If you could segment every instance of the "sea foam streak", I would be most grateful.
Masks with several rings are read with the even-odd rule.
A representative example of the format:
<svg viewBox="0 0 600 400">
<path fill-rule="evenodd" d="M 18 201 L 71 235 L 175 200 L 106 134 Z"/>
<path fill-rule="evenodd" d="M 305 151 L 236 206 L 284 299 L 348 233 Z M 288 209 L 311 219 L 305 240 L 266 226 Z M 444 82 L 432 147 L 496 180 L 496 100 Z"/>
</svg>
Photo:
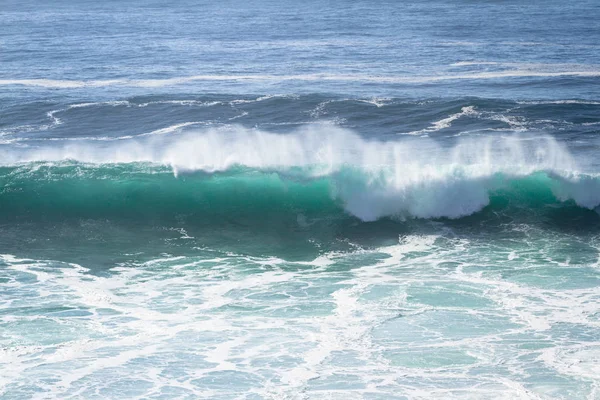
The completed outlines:
<svg viewBox="0 0 600 400">
<path fill-rule="evenodd" d="M 366 222 L 388 216 L 431 218 L 445 217 L 458 218 L 478 211 L 490 203 L 490 193 L 505 188 L 510 182 L 540 173 L 544 175 L 552 193 L 560 201 L 573 200 L 581 207 L 592 209 L 600 204 L 600 180 L 593 171 L 581 172 L 566 149 L 550 137 L 527 138 L 517 136 L 462 140 L 450 148 L 441 147 L 436 141 L 425 139 L 384 141 L 368 140 L 350 131 L 331 127 L 309 127 L 287 135 L 235 127 L 134 138 L 116 143 L 80 143 L 61 146 L 42 146 L 35 148 L 7 148 L 0 150 L 0 156 L 5 165 L 45 161 L 58 162 L 68 160 L 93 164 L 150 163 L 170 166 L 176 175 L 200 171 L 210 174 L 229 173 L 238 169 L 278 174 L 283 179 L 304 182 L 325 179 L 330 183 L 332 197 L 341 201 L 346 211 Z"/>
<path fill-rule="evenodd" d="M 577 64 L 573 65 L 565 64 L 536 64 L 473 62 L 454 63 L 453 67 L 497 65 L 506 69 L 495 71 L 484 70 L 465 73 L 458 73 L 450 72 L 445 74 L 425 75 L 390 75 L 321 73 L 317 74 L 291 74 L 287 75 L 265 74 L 213 74 L 184 76 L 162 79 L 121 79 L 99 80 L 31 79 L 0 79 L 0 86 L 11 86 L 40 87 L 56 89 L 69 89 L 119 87 L 129 87 L 150 88 L 165 87 L 188 84 L 196 82 L 267 82 L 276 83 L 293 81 L 300 82 L 358 82 L 378 84 L 411 84 L 430 83 L 460 80 L 480 80 L 514 78 L 552 78 L 571 77 L 592 78 L 600 76 L 600 71 L 597 65 Z"/>
</svg>

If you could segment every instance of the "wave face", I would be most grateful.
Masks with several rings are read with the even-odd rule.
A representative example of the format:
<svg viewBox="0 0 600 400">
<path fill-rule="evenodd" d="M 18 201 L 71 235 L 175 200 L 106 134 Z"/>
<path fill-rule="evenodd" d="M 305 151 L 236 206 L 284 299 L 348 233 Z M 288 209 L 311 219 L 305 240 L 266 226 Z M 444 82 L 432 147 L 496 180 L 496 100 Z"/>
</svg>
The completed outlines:
<svg viewBox="0 0 600 400">
<path fill-rule="evenodd" d="M 510 198 L 517 195 L 517 189 L 534 198 L 537 190 L 549 202 L 573 201 L 579 207 L 593 209 L 600 204 L 600 178 L 592 172 L 580 172 L 568 151 L 551 137 L 524 137 L 516 136 L 462 140 L 448 148 L 428 139 L 393 141 L 367 140 L 350 131 L 333 127 L 304 129 L 288 134 L 278 134 L 238 127 L 187 132 L 166 137 L 159 135 L 116 142 L 27 147 L 0 151 L 4 165 L 2 173 L 3 192 L 0 196 L 4 215 L 28 213 L 59 213 L 90 215 L 142 213 L 175 214 L 179 213 L 210 214 L 218 210 L 254 213 L 293 212 L 325 213 L 340 209 L 364 222 L 385 218 L 459 218 L 481 211 L 495 194 L 504 193 Z"/>
</svg>

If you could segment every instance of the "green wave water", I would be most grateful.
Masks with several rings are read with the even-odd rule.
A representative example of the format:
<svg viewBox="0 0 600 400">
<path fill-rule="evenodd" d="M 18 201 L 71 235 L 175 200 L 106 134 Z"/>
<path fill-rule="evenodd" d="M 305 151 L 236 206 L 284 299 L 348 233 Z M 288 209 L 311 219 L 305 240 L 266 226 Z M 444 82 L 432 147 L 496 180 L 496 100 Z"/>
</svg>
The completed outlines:
<svg viewBox="0 0 600 400">
<path fill-rule="evenodd" d="M 156 221 L 183 218 L 190 223 L 206 223 L 211 219 L 216 224 L 237 219 L 252 220 L 259 226 L 275 219 L 292 221 L 302 228 L 310 228 L 312 219 L 354 219 L 362 222 L 360 215 L 355 215 L 347 202 L 347 192 L 359 193 L 363 202 L 361 209 L 375 209 L 379 207 L 392 211 L 379 217 L 400 221 L 408 219 L 454 219 L 476 215 L 491 217 L 497 213 L 530 215 L 533 220 L 536 215 L 558 215 L 562 212 L 572 212 L 588 216 L 600 201 L 594 189 L 600 184 L 594 177 L 585 176 L 570 180 L 542 171 L 522 176 L 496 173 L 485 179 L 464 177 L 460 180 L 423 182 L 400 191 L 390 188 L 390 196 L 397 196 L 398 208 L 389 208 L 387 204 L 395 199 L 386 197 L 385 204 L 381 204 L 381 192 L 387 189 L 382 182 L 372 182 L 372 176 L 354 169 L 343 170 L 329 176 L 313 177 L 310 171 L 295 170 L 292 175 L 289 170 L 279 173 L 239 167 L 223 172 L 210 174 L 198 172 L 175 176 L 169 168 L 147 164 L 95 165 L 67 163 L 63 164 L 29 164 L 16 167 L 4 167 L 0 169 L 0 219 L 4 221 L 21 220 L 47 220 L 71 218 L 104 218 L 152 223 Z M 458 195 L 444 199 L 439 196 L 452 191 L 452 184 L 459 191 Z M 410 213 L 424 209 L 432 210 L 430 216 Z"/>
</svg>

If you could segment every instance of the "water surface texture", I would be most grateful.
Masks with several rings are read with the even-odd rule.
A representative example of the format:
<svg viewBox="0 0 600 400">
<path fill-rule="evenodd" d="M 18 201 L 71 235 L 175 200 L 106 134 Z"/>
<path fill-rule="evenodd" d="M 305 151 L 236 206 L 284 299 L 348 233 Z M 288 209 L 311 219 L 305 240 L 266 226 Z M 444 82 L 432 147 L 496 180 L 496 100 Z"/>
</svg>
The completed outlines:
<svg viewBox="0 0 600 400">
<path fill-rule="evenodd" d="M 600 3 L 596 1 L 466 1 L 218 1 L 24 1 L 0 0 L 0 399 L 600 399 L 600 367 Z"/>
</svg>

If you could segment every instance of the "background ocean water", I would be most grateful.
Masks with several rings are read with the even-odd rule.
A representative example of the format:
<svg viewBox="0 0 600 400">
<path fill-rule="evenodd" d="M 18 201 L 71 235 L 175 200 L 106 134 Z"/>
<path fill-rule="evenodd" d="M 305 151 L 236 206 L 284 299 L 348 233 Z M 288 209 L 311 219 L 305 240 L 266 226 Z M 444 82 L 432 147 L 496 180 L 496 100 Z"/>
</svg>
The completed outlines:
<svg viewBox="0 0 600 400">
<path fill-rule="evenodd" d="M 600 30 L 598 1 L 355 1 L 161 2 L 21 1 L 1 0 L 0 17 L 0 399 L 50 398 L 231 399 L 593 399 L 600 398 L 600 215 Z"/>
</svg>

